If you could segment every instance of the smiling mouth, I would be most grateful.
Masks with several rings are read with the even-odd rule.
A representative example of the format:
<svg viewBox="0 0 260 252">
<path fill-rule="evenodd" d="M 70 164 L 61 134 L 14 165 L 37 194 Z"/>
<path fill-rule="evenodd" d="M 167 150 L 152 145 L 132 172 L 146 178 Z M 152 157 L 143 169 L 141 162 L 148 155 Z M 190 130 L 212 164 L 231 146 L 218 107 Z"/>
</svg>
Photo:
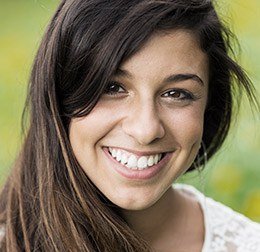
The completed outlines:
<svg viewBox="0 0 260 252">
<path fill-rule="evenodd" d="M 131 170 L 138 170 L 140 171 L 148 169 L 155 166 L 163 160 L 167 153 L 159 153 L 154 155 L 144 156 L 138 156 L 132 153 L 127 152 L 123 150 L 109 147 L 108 152 L 113 159 L 125 167 Z"/>
</svg>

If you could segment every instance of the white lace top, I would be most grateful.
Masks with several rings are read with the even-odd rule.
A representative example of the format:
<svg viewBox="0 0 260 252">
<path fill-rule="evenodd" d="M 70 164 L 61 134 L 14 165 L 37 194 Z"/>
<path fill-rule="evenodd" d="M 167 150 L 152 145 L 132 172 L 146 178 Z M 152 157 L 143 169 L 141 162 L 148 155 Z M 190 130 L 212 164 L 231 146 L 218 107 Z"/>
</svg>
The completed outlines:
<svg viewBox="0 0 260 252">
<path fill-rule="evenodd" d="M 221 203 L 217 202 L 212 199 L 205 196 L 195 188 L 191 186 L 183 184 L 174 184 L 174 188 L 175 188 L 195 197 L 200 204 L 204 215 L 204 219 L 205 235 L 203 247 L 202 252 L 260 252 L 260 224 L 254 222 L 242 215 L 234 211 Z M 4 227 L 0 227 L 0 242 L 4 235 Z"/>
<path fill-rule="evenodd" d="M 175 184 L 174 187 L 175 188 L 191 195 L 195 196 L 201 206 L 204 216 L 204 222 L 205 234 L 203 247 L 202 252 L 260 252 L 260 224 L 252 221 L 246 217 L 234 211 L 230 208 L 205 196 L 200 192 L 192 186 L 181 184 Z"/>
</svg>

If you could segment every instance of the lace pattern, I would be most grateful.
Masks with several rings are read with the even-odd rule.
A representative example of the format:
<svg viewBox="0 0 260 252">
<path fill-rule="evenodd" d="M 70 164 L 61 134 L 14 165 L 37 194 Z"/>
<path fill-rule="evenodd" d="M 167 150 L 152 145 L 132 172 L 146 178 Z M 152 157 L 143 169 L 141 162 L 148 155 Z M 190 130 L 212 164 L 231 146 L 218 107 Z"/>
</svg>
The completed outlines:
<svg viewBox="0 0 260 252">
<path fill-rule="evenodd" d="M 230 208 L 210 198 L 206 197 L 200 192 L 192 186 L 182 184 L 178 184 L 173 186 L 195 197 L 196 197 L 201 206 L 204 216 L 205 236 L 203 248 L 202 252 L 260 252 L 260 224 L 252 221 L 246 217 L 241 214 L 234 211 Z"/>
<path fill-rule="evenodd" d="M 210 246 L 209 251 L 220 252 L 260 252 L 260 225 L 251 221 L 251 220 L 227 207 L 207 197 L 208 217 L 208 221 L 210 222 L 211 232 L 211 242 Z"/>
</svg>

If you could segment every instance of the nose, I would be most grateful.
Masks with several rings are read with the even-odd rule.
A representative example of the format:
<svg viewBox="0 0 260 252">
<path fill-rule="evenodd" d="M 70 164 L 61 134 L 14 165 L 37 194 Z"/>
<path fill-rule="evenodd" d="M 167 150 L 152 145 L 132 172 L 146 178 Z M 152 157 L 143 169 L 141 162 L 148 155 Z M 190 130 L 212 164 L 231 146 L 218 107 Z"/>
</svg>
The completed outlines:
<svg viewBox="0 0 260 252">
<path fill-rule="evenodd" d="M 128 114 L 123 121 L 122 126 L 125 133 L 132 137 L 141 145 L 146 145 L 151 144 L 154 140 L 162 138 L 165 134 L 165 130 L 155 105 L 151 102 L 145 102 L 141 104 L 136 104 L 130 107 L 126 113 Z"/>
</svg>

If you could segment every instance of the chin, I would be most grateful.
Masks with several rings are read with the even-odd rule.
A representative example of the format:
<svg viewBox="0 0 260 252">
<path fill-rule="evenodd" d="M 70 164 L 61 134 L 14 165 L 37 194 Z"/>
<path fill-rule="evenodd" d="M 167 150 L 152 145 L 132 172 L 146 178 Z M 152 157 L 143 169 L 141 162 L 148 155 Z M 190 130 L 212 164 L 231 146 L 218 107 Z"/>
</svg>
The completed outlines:
<svg viewBox="0 0 260 252">
<path fill-rule="evenodd" d="M 121 187 L 120 193 L 113 193 L 107 196 L 109 199 L 111 201 L 120 208 L 126 210 L 133 210 L 135 211 L 140 210 L 144 210 L 150 207 L 156 203 L 163 195 L 165 191 L 160 188 L 161 189 L 154 190 L 151 188 L 146 188 L 146 190 L 142 190 L 141 188 L 135 188 L 135 190 L 128 190 L 124 191 Z"/>
</svg>

